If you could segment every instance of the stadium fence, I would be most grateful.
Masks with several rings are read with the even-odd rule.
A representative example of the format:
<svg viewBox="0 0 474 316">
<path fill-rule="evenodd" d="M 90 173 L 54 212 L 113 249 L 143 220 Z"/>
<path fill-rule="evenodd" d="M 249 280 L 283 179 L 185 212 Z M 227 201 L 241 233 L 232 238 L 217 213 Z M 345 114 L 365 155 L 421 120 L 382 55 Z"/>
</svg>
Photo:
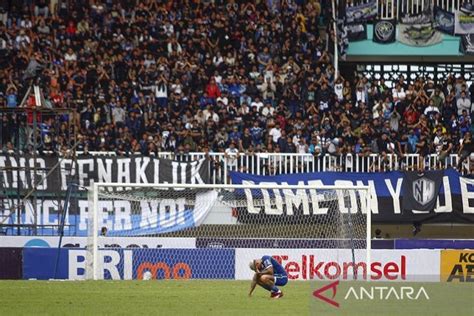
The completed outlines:
<svg viewBox="0 0 474 316">
<path fill-rule="evenodd" d="M 409 154 L 402 156 L 391 154 L 384 155 L 372 154 L 363 156 L 355 154 L 347 154 L 333 155 L 329 154 L 321 155 L 290 153 L 244 153 L 234 154 L 195 152 L 186 153 L 158 152 L 155 157 L 184 161 L 193 161 L 208 157 L 212 163 L 211 170 L 212 184 L 230 184 L 229 172 L 233 171 L 249 173 L 257 175 L 270 175 L 312 172 L 324 172 L 328 171 L 339 172 L 381 172 L 401 170 L 414 171 L 422 169 L 427 170 L 434 170 L 450 168 L 456 168 L 459 161 L 459 155 L 452 154 L 441 161 L 438 154 L 433 154 L 423 157 L 418 154 Z M 471 173 L 474 168 L 474 154 L 471 154 L 470 159 L 466 159 L 463 164 L 463 173 Z M 117 156 L 116 152 L 88 152 L 93 156 Z M 82 151 L 76 154 L 83 155 Z M 139 155 L 141 153 L 133 153 Z"/>
</svg>

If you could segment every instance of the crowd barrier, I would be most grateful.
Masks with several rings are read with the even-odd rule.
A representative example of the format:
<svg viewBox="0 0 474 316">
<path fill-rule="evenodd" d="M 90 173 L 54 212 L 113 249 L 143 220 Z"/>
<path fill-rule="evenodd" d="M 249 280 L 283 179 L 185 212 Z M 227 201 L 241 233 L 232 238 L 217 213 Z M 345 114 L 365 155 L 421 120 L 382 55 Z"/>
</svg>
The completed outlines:
<svg viewBox="0 0 474 316">
<path fill-rule="evenodd" d="M 347 6 L 359 6 L 363 4 L 367 4 L 374 3 L 377 8 L 378 16 L 382 19 L 397 19 L 401 16 L 406 15 L 415 15 L 421 13 L 431 6 L 432 7 L 438 6 L 447 11 L 454 12 L 460 8 L 464 0 L 448 0 L 450 1 L 442 0 L 380 0 L 376 1 L 370 0 L 360 0 L 362 1 L 349 2 Z"/>
<path fill-rule="evenodd" d="M 264 255 L 271 255 L 283 264 L 290 280 L 328 280 L 337 279 L 348 280 L 353 279 L 352 254 L 350 249 L 265 249 L 225 249 L 197 248 L 195 249 L 103 249 L 99 251 L 99 262 L 103 262 L 100 278 L 116 280 L 143 279 L 143 274 L 148 270 L 156 279 L 224 279 L 251 280 L 253 275 L 247 263 Z M 439 281 L 440 269 L 440 250 L 373 250 L 371 264 L 368 268 L 365 263 L 363 250 L 355 250 L 357 274 L 361 279 L 369 278 L 373 280 L 394 281 Z M 58 249 L 24 248 L 23 253 L 23 279 L 58 279 L 81 280 L 85 279 L 85 265 L 86 249 Z M 56 262 L 59 262 L 56 270 Z"/>
<path fill-rule="evenodd" d="M 415 154 L 398 155 L 394 154 L 381 155 L 377 154 L 364 155 L 352 154 L 343 154 L 335 155 L 331 154 L 315 155 L 308 153 L 246 153 L 229 154 L 221 152 L 191 152 L 187 153 L 159 152 L 148 155 L 154 157 L 168 159 L 184 162 L 189 162 L 207 158 L 211 161 L 211 183 L 216 184 L 230 184 L 229 171 L 235 171 L 249 173 L 256 175 L 271 175 L 314 172 L 334 171 L 341 172 L 382 172 L 399 170 L 404 171 L 416 171 L 421 169 L 430 170 L 435 170 L 451 168 L 458 168 L 459 156 L 453 153 L 441 161 L 438 154 L 432 154 L 425 157 Z M 461 173 L 465 174 L 474 172 L 474 153 L 462 163 Z M 77 157 L 98 156 L 102 157 L 113 156 L 120 156 L 113 152 L 76 152 Z M 141 153 L 128 153 L 127 156 L 140 156 Z M 11 155 L 15 152 L 6 152 L 7 155 Z M 47 156 L 53 153 L 43 152 Z M 66 158 L 71 159 L 70 154 Z"/>
<path fill-rule="evenodd" d="M 267 249 L 268 243 L 254 244 L 252 248 L 221 248 L 190 238 L 185 242 L 171 238 L 166 242 L 162 242 L 164 238 L 141 238 L 140 240 L 118 241 L 122 248 L 107 248 L 108 244 L 99 251 L 99 261 L 103 262 L 101 278 L 114 280 L 131 279 L 141 279 L 147 270 L 157 279 L 225 279 L 250 280 L 253 272 L 248 269 L 248 261 L 266 255 L 271 255 L 285 267 L 290 280 L 348 280 L 352 278 L 352 254 L 350 249 L 322 249 L 302 248 L 297 245 L 293 248 L 274 247 Z M 373 240 L 372 258 L 370 267 L 366 267 L 364 250 L 355 249 L 357 274 L 359 278 L 369 278 L 374 281 L 472 282 L 472 272 L 474 272 L 474 240 Z M 85 279 L 85 261 L 86 251 L 79 240 L 75 243 L 71 241 L 58 251 L 52 237 L 47 240 L 38 240 L 42 238 L 11 237 L 1 237 L 0 242 L 0 279 L 57 279 L 80 280 Z M 377 249 L 385 247 L 390 249 Z"/>
</svg>

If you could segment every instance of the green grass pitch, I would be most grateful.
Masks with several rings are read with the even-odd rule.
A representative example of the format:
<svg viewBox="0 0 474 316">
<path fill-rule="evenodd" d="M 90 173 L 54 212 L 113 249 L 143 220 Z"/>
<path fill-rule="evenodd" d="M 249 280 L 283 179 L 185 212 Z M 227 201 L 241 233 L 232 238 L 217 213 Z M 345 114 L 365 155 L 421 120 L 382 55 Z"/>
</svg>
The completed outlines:
<svg viewBox="0 0 474 316">
<path fill-rule="evenodd" d="M 311 292 L 331 282 L 289 282 L 283 289 L 284 297 L 278 300 L 270 299 L 269 293 L 260 288 L 255 289 L 253 297 L 247 297 L 249 282 L 243 281 L 218 281 L 206 280 L 168 281 L 155 280 L 151 281 L 0 281 L 0 315 L 180 315 L 341 315 L 474 315 L 474 284 L 426 283 L 391 283 L 341 282 L 334 300 L 340 303 L 339 309 L 313 297 Z M 398 300 L 393 297 L 388 300 L 358 300 L 353 297 L 344 300 L 344 296 L 350 287 L 388 286 L 393 285 L 397 288 L 404 286 L 424 287 L 429 296 L 429 300 L 424 299 L 414 300 Z M 322 294 L 328 297 L 333 297 L 330 290 Z"/>
</svg>

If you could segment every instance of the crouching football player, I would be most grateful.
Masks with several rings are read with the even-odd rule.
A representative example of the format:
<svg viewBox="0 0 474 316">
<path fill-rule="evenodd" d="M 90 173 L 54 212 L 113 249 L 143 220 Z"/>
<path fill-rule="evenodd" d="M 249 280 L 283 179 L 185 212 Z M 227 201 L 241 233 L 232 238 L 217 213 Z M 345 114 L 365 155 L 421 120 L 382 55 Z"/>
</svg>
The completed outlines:
<svg viewBox="0 0 474 316">
<path fill-rule="evenodd" d="M 280 298 L 283 296 L 283 292 L 276 286 L 284 286 L 288 282 L 288 278 L 287 274 L 285 270 L 275 259 L 270 256 L 264 256 L 260 259 L 257 259 L 250 262 L 249 265 L 251 270 L 255 271 L 255 273 L 251 285 L 249 296 L 251 296 L 257 284 L 267 290 L 271 292 L 271 298 Z"/>
</svg>

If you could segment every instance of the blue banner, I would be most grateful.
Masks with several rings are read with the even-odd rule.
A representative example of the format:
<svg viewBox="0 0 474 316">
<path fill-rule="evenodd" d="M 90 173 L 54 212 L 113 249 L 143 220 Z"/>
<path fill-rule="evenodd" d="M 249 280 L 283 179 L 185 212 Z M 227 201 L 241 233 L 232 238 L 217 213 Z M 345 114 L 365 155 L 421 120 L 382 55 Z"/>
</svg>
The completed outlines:
<svg viewBox="0 0 474 316">
<path fill-rule="evenodd" d="M 67 279 L 68 273 L 68 249 L 63 248 L 59 250 L 54 248 L 23 248 L 23 279 L 30 279 L 47 280 L 56 278 L 59 279 Z M 57 270 L 55 274 L 56 262 L 58 262 Z"/>
<path fill-rule="evenodd" d="M 474 249 L 474 240 L 462 239 L 401 239 L 394 239 L 395 249 Z"/>
<path fill-rule="evenodd" d="M 462 177 L 453 169 L 445 170 L 441 187 L 438 196 L 434 197 L 437 201 L 435 209 L 431 211 L 402 210 L 401 203 L 403 197 L 402 186 L 405 172 L 396 171 L 381 173 L 357 173 L 335 172 L 325 172 L 290 174 L 284 174 L 273 176 L 263 176 L 232 172 L 230 175 L 234 184 L 257 184 L 261 183 L 272 184 L 288 184 L 293 185 L 310 183 L 317 187 L 325 185 L 338 185 L 347 186 L 368 185 L 371 192 L 369 201 L 372 213 L 373 222 L 412 222 L 416 221 L 427 222 L 455 222 L 474 223 L 474 180 Z M 298 212 L 292 212 L 293 214 L 285 216 L 298 216 Z"/>
<path fill-rule="evenodd" d="M 103 267 L 100 278 L 117 280 L 124 279 L 143 279 L 143 275 L 147 273 L 154 279 L 235 279 L 235 249 L 100 249 L 99 254 L 99 260 Z M 62 249 L 44 248 L 23 248 L 23 279 L 38 279 L 45 280 L 54 278 L 76 280 L 85 279 L 85 267 L 86 249 Z M 57 271 L 55 277 L 55 268 L 58 259 Z"/>
<path fill-rule="evenodd" d="M 148 200 L 140 201 L 133 201 L 124 196 L 122 200 L 103 197 L 98 201 L 98 225 L 101 230 L 104 226 L 107 230 L 107 236 L 139 236 L 168 233 L 199 226 L 208 214 L 217 198 L 217 192 L 213 190 L 193 192 L 187 194 L 181 191 L 173 195 L 167 191 L 168 195 L 154 196 Z M 37 213 L 37 219 L 36 224 L 40 226 L 38 230 L 38 235 L 57 235 L 60 221 L 57 209 L 57 201 L 45 200 L 37 200 L 37 210 L 42 211 Z M 87 236 L 89 218 L 88 211 L 90 203 L 86 200 L 74 200 L 76 211 L 80 214 L 67 214 L 65 219 L 64 236 Z M 31 223 L 32 210 L 30 205 L 28 215 L 22 214 L 21 223 Z M 5 224 L 17 224 L 17 218 L 14 214 L 9 216 Z M 15 226 L 3 233 L 14 236 L 17 232 Z M 22 234 L 28 235 L 31 228 L 22 228 Z"/>
<path fill-rule="evenodd" d="M 346 9 L 346 19 L 348 23 L 357 23 L 371 21 L 377 17 L 377 5 L 376 1 L 369 1 L 371 2 L 359 4 L 354 6 L 348 6 Z"/>
<path fill-rule="evenodd" d="M 445 10 L 438 6 L 434 6 L 434 21 L 436 29 L 442 32 L 450 35 L 454 35 L 455 18 L 454 13 L 453 13 L 449 11 Z"/>
</svg>

